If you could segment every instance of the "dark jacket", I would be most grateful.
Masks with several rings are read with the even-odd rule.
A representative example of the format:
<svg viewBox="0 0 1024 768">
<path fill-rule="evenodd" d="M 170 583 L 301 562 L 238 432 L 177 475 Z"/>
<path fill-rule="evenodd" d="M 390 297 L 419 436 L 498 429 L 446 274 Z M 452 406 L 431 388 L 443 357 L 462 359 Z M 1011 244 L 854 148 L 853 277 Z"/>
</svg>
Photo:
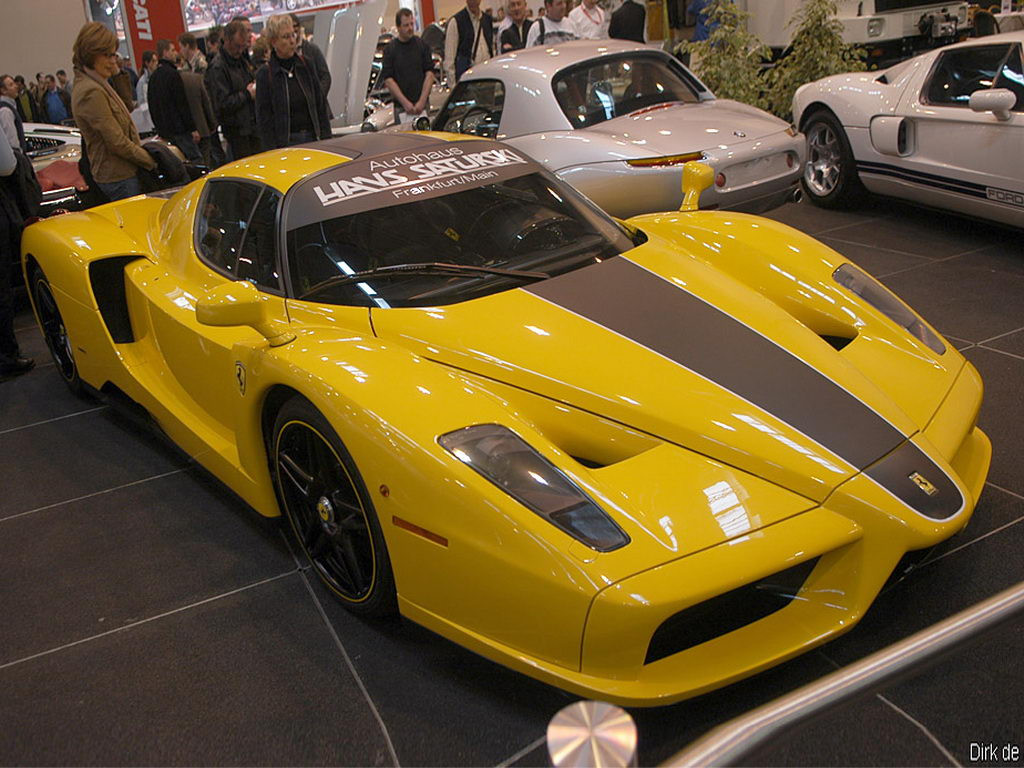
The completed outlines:
<svg viewBox="0 0 1024 768">
<path fill-rule="evenodd" d="M 129 111 L 133 110 L 135 106 L 135 91 L 129 74 L 126 70 L 121 70 L 109 78 L 109 82 L 115 91 L 122 100 Z M 45 108 L 45 93 L 40 100 L 40 104 Z"/>
<path fill-rule="evenodd" d="M 223 128 L 244 135 L 256 135 L 255 105 L 247 90 L 247 85 L 254 81 L 254 70 L 245 55 L 235 58 L 222 49 L 210 64 L 205 77 L 208 90 L 217 116 Z"/>
<path fill-rule="evenodd" d="M 641 43 L 645 43 L 644 36 L 646 11 L 644 7 L 632 0 L 625 0 L 621 7 L 612 14 L 609 29 L 609 38 L 629 40 Z"/>
<path fill-rule="evenodd" d="M 463 73 L 474 64 L 474 54 L 479 44 L 485 44 L 490 58 L 494 56 L 493 35 L 494 26 L 492 17 L 486 12 L 481 14 L 478 36 L 479 42 L 473 32 L 472 20 L 467 8 L 464 8 L 454 15 L 459 35 L 455 66 L 456 79 L 460 79 Z"/>
<path fill-rule="evenodd" d="M 325 99 L 328 97 L 332 81 L 331 75 L 324 55 L 318 46 L 306 39 L 302 44 L 300 52 L 318 80 Z"/>
<path fill-rule="evenodd" d="M 165 139 L 194 131 L 196 127 L 191 114 L 182 79 L 179 72 L 171 61 L 163 59 L 150 76 L 147 94 L 150 115 L 157 133 Z"/>
<path fill-rule="evenodd" d="M 260 68 L 256 76 L 256 108 L 257 122 L 262 148 L 266 150 L 288 146 L 291 130 L 289 88 L 299 87 L 303 93 L 316 138 L 326 138 L 331 135 L 328 108 L 318 80 L 314 76 L 311 68 L 299 54 L 295 54 L 294 77 L 289 79 L 288 73 L 280 64 L 276 54 L 272 54 L 269 62 Z"/>
<path fill-rule="evenodd" d="M 523 49 L 525 46 L 526 39 L 533 20 L 528 18 L 523 21 L 522 31 L 521 36 L 517 26 L 514 22 L 500 34 L 500 44 L 499 48 L 501 52 Z"/>
<path fill-rule="evenodd" d="M 30 92 L 25 89 L 15 100 L 18 112 L 23 121 L 28 122 L 42 122 L 42 114 L 38 103 Z"/>
<path fill-rule="evenodd" d="M 196 72 L 187 71 L 179 73 L 182 78 L 190 111 L 197 130 L 201 137 L 210 136 L 218 127 L 211 100 L 207 92 L 202 75 Z"/>
</svg>

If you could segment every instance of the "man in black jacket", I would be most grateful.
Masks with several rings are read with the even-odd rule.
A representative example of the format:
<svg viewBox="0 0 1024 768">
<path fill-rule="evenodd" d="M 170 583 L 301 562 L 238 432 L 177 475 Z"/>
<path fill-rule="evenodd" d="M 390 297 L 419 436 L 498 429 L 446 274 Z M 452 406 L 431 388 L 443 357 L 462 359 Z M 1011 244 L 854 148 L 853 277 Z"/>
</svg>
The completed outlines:
<svg viewBox="0 0 1024 768">
<path fill-rule="evenodd" d="M 175 47 L 173 41 L 162 39 L 157 42 L 156 53 L 160 63 L 150 77 L 147 96 L 151 118 L 158 135 L 175 145 L 189 161 L 200 164 L 204 161 L 198 147 L 200 137 L 192 117 L 182 80 L 175 64 Z"/>
<path fill-rule="evenodd" d="M 226 27 L 220 51 L 210 64 L 206 74 L 206 81 L 224 136 L 227 141 L 231 159 L 235 160 L 260 152 L 260 143 L 256 127 L 254 71 L 247 57 L 248 35 L 245 24 L 240 21 L 232 21 Z"/>
<path fill-rule="evenodd" d="M 327 99 L 332 82 L 332 78 L 323 52 L 305 35 L 305 31 L 298 18 L 295 14 L 289 14 L 299 47 L 299 53 L 310 67 L 320 84 L 323 97 Z"/>
<path fill-rule="evenodd" d="M 524 48 L 527 36 L 532 22 L 527 16 L 527 5 L 526 0 L 508 0 L 508 17 L 511 23 L 500 33 L 500 52 L 507 52 Z"/>
<path fill-rule="evenodd" d="M 645 23 L 646 11 L 644 5 L 633 0 L 625 0 L 620 8 L 613 13 L 611 19 L 609 27 L 609 37 L 613 39 L 621 39 L 634 41 L 642 44 L 646 42 L 645 37 Z"/>
</svg>

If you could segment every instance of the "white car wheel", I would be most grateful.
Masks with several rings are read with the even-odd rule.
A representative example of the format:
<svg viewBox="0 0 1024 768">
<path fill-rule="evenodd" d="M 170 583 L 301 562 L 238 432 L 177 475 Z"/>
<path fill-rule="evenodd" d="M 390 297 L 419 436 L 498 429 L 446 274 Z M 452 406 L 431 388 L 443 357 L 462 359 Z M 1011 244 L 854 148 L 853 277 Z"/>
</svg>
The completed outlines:
<svg viewBox="0 0 1024 768">
<path fill-rule="evenodd" d="M 802 182 L 805 192 L 813 203 L 829 208 L 834 208 L 851 202 L 861 190 L 852 153 L 844 131 L 833 115 L 826 111 L 817 111 L 809 117 L 803 127 L 807 140 L 807 157 Z"/>
</svg>

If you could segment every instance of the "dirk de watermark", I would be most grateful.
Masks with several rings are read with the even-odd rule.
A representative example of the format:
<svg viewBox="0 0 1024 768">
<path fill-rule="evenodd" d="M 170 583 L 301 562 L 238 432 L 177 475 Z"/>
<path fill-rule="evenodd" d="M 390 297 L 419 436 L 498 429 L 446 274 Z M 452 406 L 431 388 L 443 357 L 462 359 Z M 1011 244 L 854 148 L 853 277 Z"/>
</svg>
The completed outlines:
<svg viewBox="0 0 1024 768">
<path fill-rule="evenodd" d="M 971 742 L 969 749 L 969 761 L 974 762 L 995 762 L 1009 765 L 1019 763 L 1022 757 L 1022 747 L 1018 744 L 1008 743 L 1002 744 L 978 742 Z"/>
</svg>

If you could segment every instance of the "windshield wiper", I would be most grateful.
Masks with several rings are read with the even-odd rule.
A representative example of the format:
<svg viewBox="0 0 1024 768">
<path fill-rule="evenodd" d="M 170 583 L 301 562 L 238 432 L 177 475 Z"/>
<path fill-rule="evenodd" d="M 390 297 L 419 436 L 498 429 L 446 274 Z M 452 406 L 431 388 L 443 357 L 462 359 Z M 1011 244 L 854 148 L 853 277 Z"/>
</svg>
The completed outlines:
<svg viewBox="0 0 1024 768">
<path fill-rule="evenodd" d="M 544 280 L 550 278 L 549 274 L 542 272 L 467 265 L 445 262 L 433 262 L 429 263 L 414 263 L 385 266 L 344 275 L 337 275 L 320 282 L 298 297 L 302 301 L 327 289 L 342 285 L 360 282 L 372 277 L 384 277 L 392 275 L 425 274 L 447 274 L 451 275 L 486 274 L 529 280 Z"/>
</svg>

